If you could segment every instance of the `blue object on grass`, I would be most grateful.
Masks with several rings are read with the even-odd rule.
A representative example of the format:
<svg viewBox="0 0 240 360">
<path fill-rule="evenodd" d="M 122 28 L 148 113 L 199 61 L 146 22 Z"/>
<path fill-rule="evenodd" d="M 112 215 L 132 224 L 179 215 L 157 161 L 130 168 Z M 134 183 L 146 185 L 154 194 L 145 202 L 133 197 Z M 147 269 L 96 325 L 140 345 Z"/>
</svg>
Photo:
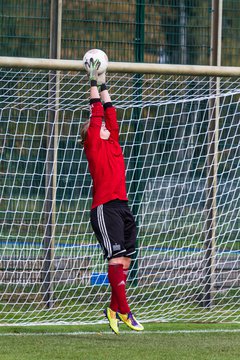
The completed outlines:
<svg viewBox="0 0 240 360">
<path fill-rule="evenodd" d="M 92 273 L 90 281 L 91 286 L 92 285 L 108 285 L 109 283 L 108 277 L 107 273 L 99 273 L 95 272 L 97 273 Z"/>
</svg>

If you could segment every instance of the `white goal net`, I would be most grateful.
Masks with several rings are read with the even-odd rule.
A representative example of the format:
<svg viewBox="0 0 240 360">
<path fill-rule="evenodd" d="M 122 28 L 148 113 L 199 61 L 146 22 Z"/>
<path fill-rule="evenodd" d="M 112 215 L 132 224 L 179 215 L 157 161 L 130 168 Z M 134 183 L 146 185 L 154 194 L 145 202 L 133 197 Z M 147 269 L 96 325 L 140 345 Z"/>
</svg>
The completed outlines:
<svg viewBox="0 0 240 360">
<path fill-rule="evenodd" d="M 128 279 L 127 294 L 132 309 L 141 321 L 159 321 L 240 322 L 239 300 L 240 296 L 240 146 L 240 77 L 220 77 L 219 82 L 208 76 L 188 75 L 135 74 L 133 69 L 132 73 L 109 72 L 107 79 L 113 102 L 117 109 L 120 126 L 120 139 L 125 158 L 129 204 L 135 216 L 138 228 L 137 253 Z M 80 124 L 89 117 L 88 99 L 89 84 L 85 73 L 64 70 L 57 72 L 41 69 L 4 68 L 0 69 L 0 304 L 0 324 L 39 324 L 43 323 L 68 324 L 100 323 L 105 321 L 102 310 L 107 306 L 110 294 L 105 263 L 89 222 L 91 199 L 91 181 L 85 156 L 79 142 Z"/>
</svg>

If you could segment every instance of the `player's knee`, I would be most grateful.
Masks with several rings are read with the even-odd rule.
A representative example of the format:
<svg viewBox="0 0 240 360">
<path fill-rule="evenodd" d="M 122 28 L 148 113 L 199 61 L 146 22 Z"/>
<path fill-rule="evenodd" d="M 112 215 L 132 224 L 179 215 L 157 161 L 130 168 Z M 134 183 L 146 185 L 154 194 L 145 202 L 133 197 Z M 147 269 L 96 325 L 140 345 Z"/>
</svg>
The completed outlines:
<svg viewBox="0 0 240 360">
<path fill-rule="evenodd" d="M 114 257 L 116 258 L 111 258 L 108 263 L 109 263 L 109 265 L 119 264 L 123 265 L 124 269 L 128 269 L 130 266 L 131 262 L 131 258 L 127 257 Z"/>
<path fill-rule="evenodd" d="M 111 258 L 108 263 L 110 264 L 108 265 L 120 264 L 124 265 L 125 258 L 123 257 L 114 257 L 116 258 Z"/>
<path fill-rule="evenodd" d="M 131 262 L 131 258 L 127 257 L 125 257 L 124 260 L 124 269 L 129 269 Z"/>
</svg>

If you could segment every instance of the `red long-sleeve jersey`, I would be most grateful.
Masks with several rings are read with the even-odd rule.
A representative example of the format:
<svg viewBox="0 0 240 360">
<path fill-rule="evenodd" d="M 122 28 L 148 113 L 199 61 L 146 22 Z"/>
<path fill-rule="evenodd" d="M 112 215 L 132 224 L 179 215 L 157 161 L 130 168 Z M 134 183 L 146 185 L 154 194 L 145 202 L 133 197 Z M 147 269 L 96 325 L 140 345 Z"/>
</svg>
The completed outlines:
<svg viewBox="0 0 240 360">
<path fill-rule="evenodd" d="M 89 126 L 86 139 L 84 143 L 84 147 L 89 166 L 90 173 L 93 180 L 93 195 L 92 208 L 94 208 L 109 201 L 116 199 L 124 200 L 128 200 L 126 190 L 125 164 L 121 148 L 119 142 L 119 129 L 117 121 L 116 110 L 114 107 L 109 107 L 104 111 L 103 107 L 100 101 L 92 104 L 91 109 L 90 125 Z M 105 121 L 106 127 L 110 132 L 110 136 L 108 140 L 102 139 L 100 137 L 100 131 L 103 117 Z"/>
</svg>

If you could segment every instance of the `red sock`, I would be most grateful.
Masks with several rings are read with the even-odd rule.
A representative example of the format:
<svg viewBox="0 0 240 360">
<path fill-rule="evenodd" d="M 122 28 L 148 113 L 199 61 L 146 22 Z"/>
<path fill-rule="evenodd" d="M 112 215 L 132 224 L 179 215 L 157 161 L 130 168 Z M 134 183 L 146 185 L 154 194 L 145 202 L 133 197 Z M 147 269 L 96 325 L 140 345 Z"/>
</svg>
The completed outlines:
<svg viewBox="0 0 240 360">
<path fill-rule="evenodd" d="M 112 293 L 111 302 L 113 297 L 113 302 L 112 306 L 116 308 L 116 304 L 117 302 L 119 312 L 125 314 L 123 313 L 128 313 L 130 310 L 127 300 L 126 295 L 126 287 L 125 289 L 126 281 L 126 277 L 124 274 L 123 269 L 123 265 L 121 264 L 112 264 L 114 265 L 109 265 L 108 270 L 108 277 L 110 284 L 112 288 Z M 111 304 L 110 305 L 111 309 L 115 311 L 116 310 L 112 309 Z"/>
<path fill-rule="evenodd" d="M 112 288 L 111 297 L 110 306 L 111 310 L 115 311 L 116 313 L 119 309 L 118 308 L 118 304 L 117 297 L 115 293 Z M 128 272 L 128 269 L 123 269 L 124 279 L 126 284 Z"/>
<path fill-rule="evenodd" d="M 117 297 L 114 291 L 113 292 L 113 287 L 112 289 L 111 296 L 110 305 L 110 309 L 116 312 L 118 311 L 118 304 Z"/>
</svg>

